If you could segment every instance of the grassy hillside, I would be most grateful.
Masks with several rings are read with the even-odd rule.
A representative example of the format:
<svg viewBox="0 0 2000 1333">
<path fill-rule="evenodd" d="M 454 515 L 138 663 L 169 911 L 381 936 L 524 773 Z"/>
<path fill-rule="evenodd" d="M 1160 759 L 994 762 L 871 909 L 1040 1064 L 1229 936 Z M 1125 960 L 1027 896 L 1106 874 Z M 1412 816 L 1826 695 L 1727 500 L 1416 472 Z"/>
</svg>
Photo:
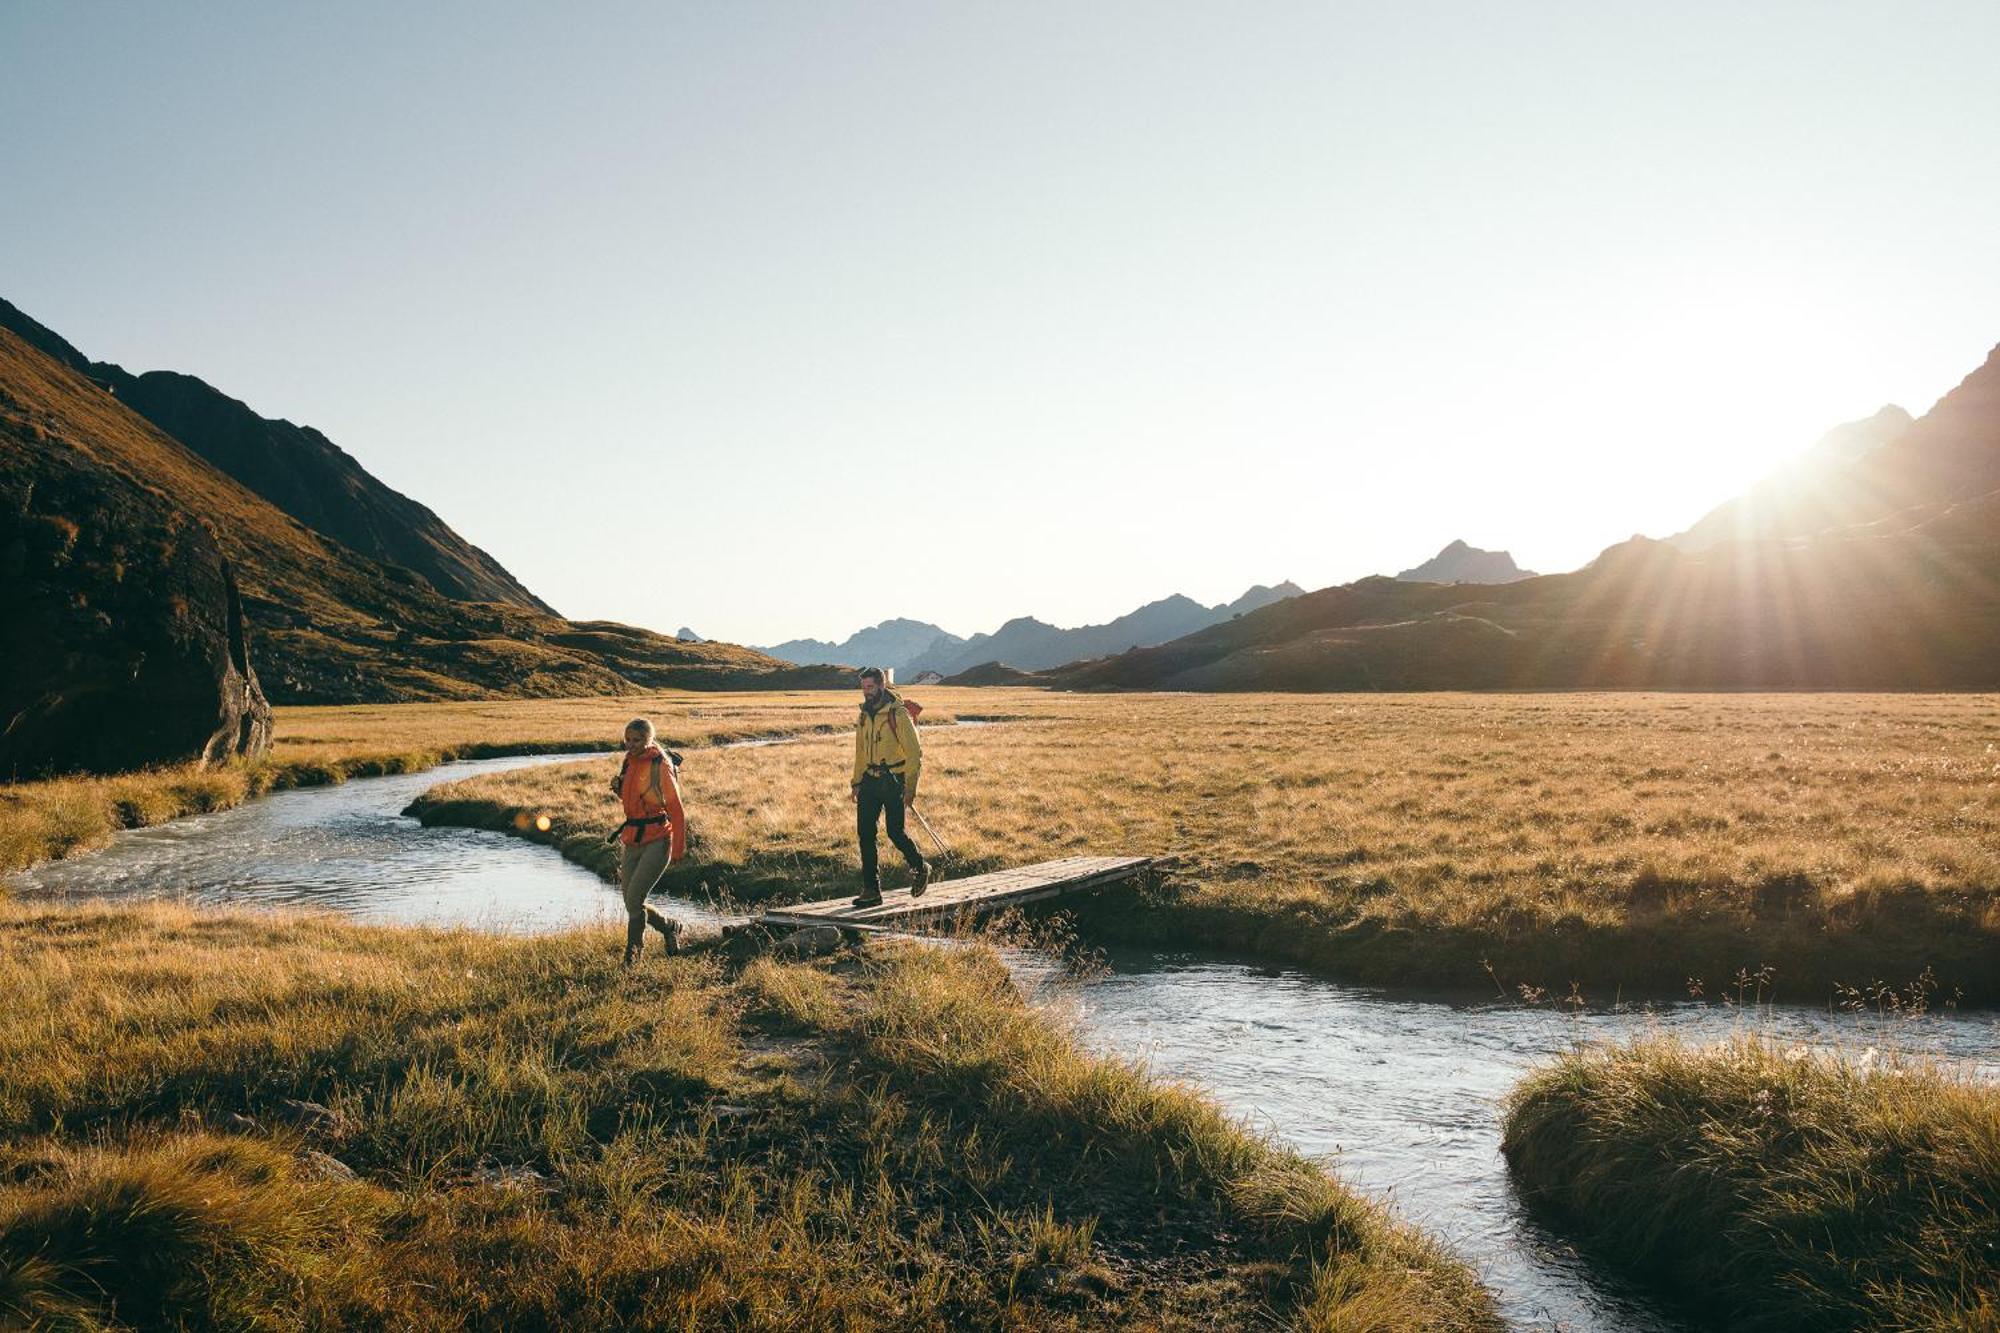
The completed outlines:
<svg viewBox="0 0 2000 1333">
<path fill-rule="evenodd" d="M 1532 1075 L 1511 1097 L 1503 1149 L 1528 1202 L 1603 1259 L 1631 1268 L 1716 1325 L 1748 1330 L 1992 1329 L 2000 1314 L 2000 1089 L 1918 1061 L 1809 1054 L 1751 1038 L 1704 1049 L 1656 1038 L 1632 1046 L 1581 1050 Z"/>
<path fill-rule="evenodd" d="M 1824 1003 L 1836 983 L 1906 982 L 1926 968 L 1971 1000 L 2000 1002 L 2000 712 L 1991 696 L 1678 695 L 1086 696 L 936 689 L 912 693 L 961 715 L 998 709 L 1015 719 L 998 726 L 928 729 L 922 807 L 955 853 L 950 873 L 1024 864 L 1064 854 L 1178 853 L 1181 864 L 1156 892 L 1110 894 L 1084 918 L 1092 937 L 1182 947 L 1190 942 L 1330 968 L 1355 980 L 1465 988 L 1528 985 L 1610 1001 L 1620 992 L 1682 995 L 1693 977 L 1717 995 L 1738 971 L 1773 967 L 1781 999 Z M 684 772 L 695 850 L 672 884 L 750 898 L 827 896 L 856 882 L 844 736 L 795 745 L 703 755 Z M 550 815 L 550 830 L 526 833 L 605 871 L 604 830 L 617 822 L 601 764 L 498 775 L 436 788 L 418 804 L 424 819 L 518 831 L 516 814 Z"/>
<path fill-rule="evenodd" d="M 103 388 L 0 329 L 0 446 L 10 433 L 32 433 L 122 473 L 207 525 L 236 570 L 252 635 L 251 658 L 267 693 L 277 704 L 496 697 L 563 697 L 685 688 L 778 688 L 851 683 L 843 672 L 795 667 L 727 643 L 690 644 L 646 630 L 603 622 L 577 623 L 511 604 L 453 602 L 408 570 L 376 563 L 316 534 L 142 419 Z"/>
<path fill-rule="evenodd" d="M 608 941 L 577 935 L 526 940 L 345 925 L 326 918 L 201 913 L 164 905 L 121 911 L 0 905 L 0 1065 L 0 1325 L 79 1329 L 410 1328 L 1258 1328 L 1486 1330 L 1499 1323 L 1472 1273 L 1307 1162 L 1235 1125 L 1200 1095 L 1090 1054 L 1021 999 L 991 953 L 890 946 L 814 964 L 735 963 L 710 948 L 623 972 Z"/>
</svg>

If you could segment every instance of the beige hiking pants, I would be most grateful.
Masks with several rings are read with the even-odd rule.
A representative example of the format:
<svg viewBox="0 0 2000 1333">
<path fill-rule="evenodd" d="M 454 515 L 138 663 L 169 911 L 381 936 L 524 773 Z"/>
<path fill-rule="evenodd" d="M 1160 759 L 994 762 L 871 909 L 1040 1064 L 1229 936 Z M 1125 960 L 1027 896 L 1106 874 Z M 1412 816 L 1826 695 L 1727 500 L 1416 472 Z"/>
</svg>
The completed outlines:
<svg viewBox="0 0 2000 1333">
<path fill-rule="evenodd" d="M 628 950 L 637 950 L 642 946 L 647 922 L 645 905 L 649 893 L 661 878 L 667 865 L 671 842 L 671 837 L 662 837 L 650 842 L 627 844 L 622 847 L 620 882 L 624 904 L 628 913 Z"/>
</svg>

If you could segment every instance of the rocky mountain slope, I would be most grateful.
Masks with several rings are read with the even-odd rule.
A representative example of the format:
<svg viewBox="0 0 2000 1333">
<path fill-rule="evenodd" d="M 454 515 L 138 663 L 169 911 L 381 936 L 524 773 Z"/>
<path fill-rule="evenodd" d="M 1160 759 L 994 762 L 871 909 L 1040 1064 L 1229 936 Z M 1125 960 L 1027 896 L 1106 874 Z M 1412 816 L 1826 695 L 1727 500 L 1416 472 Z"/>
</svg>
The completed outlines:
<svg viewBox="0 0 2000 1333">
<path fill-rule="evenodd" d="M 428 508 L 382 483 L 318 430 L 260 416 L 246 405 L 190 375 L 157 370 L 135 375 L 114 364 L 94 361 L 6 301 L 0 299 L 0 326 L 99 384 L 156 427 L 310 529 L 369 559 L 410 571 L 444 596 L 458 600 L 505 603 L 552 614 L 554 610 L 537 598 L 487 553 L 466 541 Z"/>
<path fill-rule="evenodd" d="M 1487 587 L 1445 586 L 1375 578 L 1310 593 L 1171 642 L 1043 674 L 1043 681 L 1069 688 L 1237 690 L 1626 687 L 1680 688 L 2000 689 L 2000 347 L 1919 421 L 1879 444 L 1833 460 L 1810 504 L 1785 495 L 1757 496 L 1753 539 L 1722 539 L 1695 548 L 1640 538 L 1612 547 L 1582 570 Z"/>
<path fill-rule="evenodd" d="M 211 534 L 177 505 L 92 449 L 65 401 L 67 386 L 36 373 L 47 361 L 0 333 L 0 665 L 0 782 L 184 760 L 258 755 L 269 746 L 272 717 L 249 661 L 250 640 L 232 566 Z"/>
</svg>

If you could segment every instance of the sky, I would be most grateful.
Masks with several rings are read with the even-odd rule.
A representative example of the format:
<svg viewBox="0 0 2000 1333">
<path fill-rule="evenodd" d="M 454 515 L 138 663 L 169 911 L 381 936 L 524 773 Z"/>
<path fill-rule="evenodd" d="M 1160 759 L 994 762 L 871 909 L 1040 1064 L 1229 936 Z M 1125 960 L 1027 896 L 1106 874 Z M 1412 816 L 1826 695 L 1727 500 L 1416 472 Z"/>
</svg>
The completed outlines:
<svg viewBox="0 0 2000 1333">
<path fill-rule="evenodd" d="M 1312 589 L 1416 564 L 1455 537 L 1560 571 L 1635 533 L 1670 535 L 1834 426 L 1894 401 L 1919 415 L 2000 343 L 2000 4 L 1973 3 L 1179 4 L 139 4 L 5 0 L 0 23 L 0 293 L 98 359 L 196 374 L 265 414 L 317 426 L 384 481 L 424 502 L 564 613 L 763 644 L 911 615 L 966 635 L 1026 613 L 1063 625 L 1100 622 L 1175 591 L 1212 603 L 1287 577 Z"/>
</svg>

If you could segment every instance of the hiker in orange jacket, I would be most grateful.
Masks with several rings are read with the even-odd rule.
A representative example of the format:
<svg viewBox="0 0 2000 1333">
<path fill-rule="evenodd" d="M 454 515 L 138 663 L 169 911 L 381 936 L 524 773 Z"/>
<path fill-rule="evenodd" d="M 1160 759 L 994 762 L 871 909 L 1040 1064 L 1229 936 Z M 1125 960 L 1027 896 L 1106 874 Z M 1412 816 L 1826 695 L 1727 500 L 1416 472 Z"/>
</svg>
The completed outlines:
<svg viewBox="0 0 2000 1333">
<path fill-rule="evenodd" d="M 921 897 L 928 885 L 928 866 L 905 827 L 905 811 L 914 807 L 922 764 L 921 742 L 915 720 L 922 708 L 886 686 L 884 671 L 870 666 L 859 673 L 863 699 L 857 720 L 850 796 L 856 805 L 863 894 L 853 901 L 858 908 L 882 903 L 876 841 L 877 820 L 885 822 L 889 839 L 903 857 L 912 872 L 911 897 Z"/>
<path fill-rule="evenodd" d="M 647 905 L 646 899 L 669 865 L 682 861 L 686 855 L 687 824 L 676 775 L 678 756 L 672 756 L 657 743 L 655 729 L 649 719 L 637 718 L 624 731 L 625 757 L 613 785 L 622 802 L 625 819 L 616 836 L 622 845 L 620 883 L 628 920 L 624 965 L 636 964 L 643 950 L 645 931 L 649 924 L 662 935 L 667 953 L 677 953 L 679 925 Z"/>
</svg>

